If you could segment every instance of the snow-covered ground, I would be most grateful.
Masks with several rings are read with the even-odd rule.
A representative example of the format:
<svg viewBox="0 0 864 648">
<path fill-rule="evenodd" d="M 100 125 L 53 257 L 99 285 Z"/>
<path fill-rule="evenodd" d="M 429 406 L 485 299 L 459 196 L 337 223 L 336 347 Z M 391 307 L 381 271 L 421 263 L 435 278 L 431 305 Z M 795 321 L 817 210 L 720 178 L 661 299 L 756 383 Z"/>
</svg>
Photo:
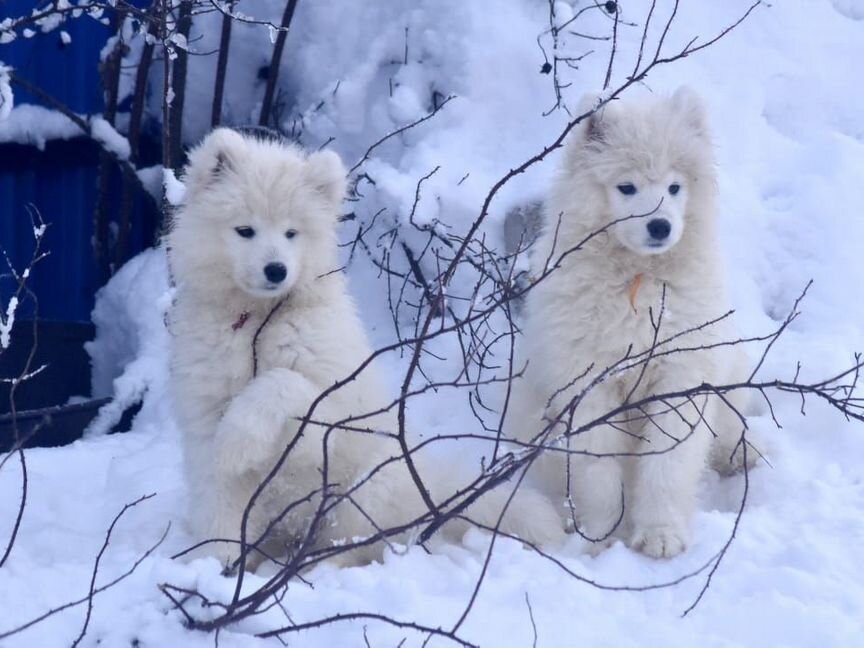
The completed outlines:
<svg viewBox="0 0 864 648">
<path fill-rule="evenodd" d="M 667 92 L 686 82 L 704 96 L 711 112 L 721 180 L 721 234 L 739 326 L 745 334 L 763 334 L 777 325 L 809 279 L 815 280 L 798 318 L 770 355 L 762 376 L 790 378 L 800 360 L 804 377 L 826 376 L 852 364 L 854 351 L 864 349 L 862 188 L 864 184 L 864 10 L 856 0 L 813 0 L 762 5 L 736 30 L 711 48 L 657 70 L 630 94 Z M 665 589 L 611 592 L 579 581 L 513 542 L 499 542 L 478 599 L 460 632 L 465 639 L 487 647 L 533 645 L 532 612 L 539 646 L 855 646 L 864 633 L 864 429 L 813 401 L 801 417 L 798 398 L 776 398 L 779 431 L 764 414 L 749 423 L 766 437 L 771 464 L 752 471 L 747 507 L 733 544 L 699 607 L 681 618 L 703 585 L 704 575 Z M 381 135 L 426 113 L 432 90 L 458 97 L 426 124 L 378 150 L 366 166 L 378 183 L 354 209 L 364 218 L 386 205 L 409 211 L 419 178 L 442 166 L 424 187 L 418 218 L 444 220 L 457 232 L 475 218 L 484 195 L 499 177 L 553 140 L 568 118 L 561 110 L 542 116 L 555 102 L 551 78 L 539 72 L 544 59 L 535 39 L 548 25 L 548 4 L 539 0 L 407 1 L 382 3 L 300 2 L 286 57 L 286 82 L 307 107 L 303 141 L 313 147 L 329 139 L 351 164 Z M 93 349 L 95 396 L 117 391 L 126 396 L 147 392 L 144 406 L 129 434 L 91 437 L 65 448 L 27 451 L 29 493 L 20 536 L 0 576 L 0 634 L 85 594 L 107 528 L 126 503 L 155 492 L 120 520 L 100 564 L 97 587 L 124 573 L 170 526 L 166 540 L 130 577 L 96 598 L 84 646 L 213 646 L 214 637 L 189 631 L 157 586 L 165 582 L 218 596 L 232 587 L 214 561 L 174 562 L 168 556 L 186 545 L 182 517 L 185 501 L 176 428 L 171 419 L 165 391 L 168 338 L 161 319 L 170 302 L 163 252 L 151 250 L 125 266 L 102 296 L 93 316 L 102 333 Z M 381 612 L 402 620 L 449 628 L 461 617 L 482 566 L 489 537 L 472 530 L 461 545 L 445 546 L 431 556 L 417 548 L 362 568 L 319 567 L 290 589 L 283 604 L 296 624 L 338 612 Z M 575 539 L 554 556 L 581 576 L 608 586 L 641 586 L 672 581 L 706 563 L 729 537 L 744 482 L 708 475 L 691 549 L 670 561 L 653 561 L 618 544 L 594 559 L 582 553 Z M 421 645 L 425 636 L 367 621 L 337 624 L 291 637 L 294 646 L 363 646 L 365 625 L 370 646 Z M 670 53 L 694 36 L 709 38 L 744 12 L 749 3 L 683 3 L 668 44 Z M 82 626 L 87 605 L 78 605 L 6 640 L 1 646 L 69 646 Z M 348 270 L 376 344 L 394 337 L 380 279 L 359 263 Z M 444 393 L 416 403 L 411 426 L 426 431 L 457 429 L 474 424 L 463 401 Z M 495 236 L 508 207 L 540 197 L 557 161 L 554 155 L 507 186 L 492 207 L 489 235 Z M 566 100 L 574 107 L 582 91 L 600 88 L 606 71 L 606 44 L 573 39 L 572 51 L 598 50 L 567 78 Z M 21 476 L 16 460 L 0 469 L 0 538 L 4 544 L 17 508 Z M 219 646 L 280 645 L 250 636 L 275 621 L 272 615 L 220 633 Z M 639 29 L 622 26 L 612 85 L 631 71 L 639 45 Z M 269 47 L 266 30 L 244 30 L 249 57 Z M 576 23 L 582 32 L 605 33 L 609 20 L 597 11 Z M 650 2 L 626 2 L 623 17 L 642 23 Z M 660 2 L 654 19 L 659 31 L 672 3 Z M 242 114 L 245 89 L 237 87 L 228 96 Z M 590 3 L 558 1 L 558 16 Z M 250 575 L 247 588 L 263 581 Z M 193 92 L 186 109 L 196 111 Z"/>
</svg>

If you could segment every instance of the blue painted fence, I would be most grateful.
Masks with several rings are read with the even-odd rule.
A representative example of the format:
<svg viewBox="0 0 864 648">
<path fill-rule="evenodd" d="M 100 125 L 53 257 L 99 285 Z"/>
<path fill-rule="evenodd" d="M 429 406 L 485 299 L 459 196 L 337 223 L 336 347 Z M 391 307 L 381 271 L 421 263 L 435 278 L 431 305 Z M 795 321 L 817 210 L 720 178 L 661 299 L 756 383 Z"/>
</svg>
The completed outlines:
<svg viewBox="0 0 864 648">
<path fill-rule="evenodd" d="M 30 286 L 38 298 L 40 319 L 67 321 L 89 321 L 95 292 L 106 279 L 98 269 L 93 251 L 94 217 L 97 195 L 98 147 L 85 137 L 65 142 L 49 142 L 43 152 L 29 145 L 0 144 L 0 242 L 17 268 L 26 265 L 33 248 L 32 230 L 27 210 L 28 205 L 35 207 L 50 225 L 43 246 L 51 254 L 35 269 Z M 66 21 L 59 29 L 27 39 L 20 36 L 10 44 L 0 45 L 0 61 L 15 68 L 18 75 L 44 90 L 78 113 L 89 114 L 102 112 L 103 100 L 99 75 L 99 55 L 112 31 L 89 16 Z M 129 241 L 129 253 L 133 254 L 152 243 L 158 215 L 145 208 L 143 200 L 137 200 Z M 5 0 L 0 3 L 0 18 L 23 15 L 47 3 L 30 0 Z M 112 169 L 110 213 L 119 209 L 121 178 L 117 169 Z M 14 87 L 16 105 L 41 102 L 18 87 Z M 0 281 L 4 304 L 14 286 L 8 278 Z M 67 31 L 72 41 L 64 46 L 60 29 Z M 148 0 L 141 0 L 138 4 L 145 6 Z"/>
</svg>

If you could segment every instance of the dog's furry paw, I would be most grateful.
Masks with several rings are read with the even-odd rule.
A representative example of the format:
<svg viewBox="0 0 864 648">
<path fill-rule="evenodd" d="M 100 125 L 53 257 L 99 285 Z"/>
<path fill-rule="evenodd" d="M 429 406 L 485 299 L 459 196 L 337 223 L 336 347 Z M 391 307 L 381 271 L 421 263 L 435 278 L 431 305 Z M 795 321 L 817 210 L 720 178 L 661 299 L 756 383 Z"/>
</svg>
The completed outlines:
<svg viewBox="0 0 864 648">
<path fill-rule="evenodd" d="M 743 446 L 718 443 L 712 448 L 710 459 L 711 468 L 719 474 L 725 476 L 732 475 L 743 471 L 745 466 Z M 747 443 L 746 464 L 748 470 L 755 468 L 762 458 L 762 450 L 763 444 L 748 435 Z"/>
<path fill-rule="evenodd" d="M 580 516 L 577 529 L 573 527 L 572 521 L 568 521 L 567 533 L 579 535 L 585 543 L 585 553 L 593 557 L 597 556 L 610 547 L 619 539 L 618 535 L 622 530 L 623 518 L 610 516 L 599 519 L 591 519 L 584 516 Z"/>
<path fill-rule="evenodd" d="M 195 549 L 184 555 L 184 560 L 188 562 L 204 558 L 215 558 L 221 566 L 223 576 L 235 576 L 238 572 L 238 563 L 240 556 L 240 547 L 238 543 L 218 542 L 210 542 Z M 246 556 L 245 571 L 254 571 L 261 563 L 263 558 L 259 552 L 251 551 Z"/>
<path fill-rule="evenodd" d="M 208 542 L 197 547 L 187 553 L 183 554 L 183 560 L 187 562 L 191 562 L 198 559 L 213 558 L 217 559 L 223 568 L 223 573 L 228 573 L 231 569 L 239 555 L 238 546 L 232 543 L 220 542 Z"/>
<path fill-rule="evenodd" d="M 273 424 L 262 420 L 251 412 L 235 407 L 229 407 L 218 426 L 215 439 L 215 449 L 216 459 L 222 470 L 227 474 L 239 474 L 252 470 L 259 469 L 266 464 L 275 460 L 272 444 L 266 442 L 258 432 L 264 426 Z"/>
<path fill-rule="evenodd" d="M 648 556 L 655 558 L 670 558 L 683 552 L 686 548 L 686 532 L 674 525 L 655 525 L 636 529 L 632 536 L 629 544 L 631 548 L 635 549 Z"/>
<path fill-rule="evenodd" d="M 593 541 L 585 540 L 585 553 L 594 558 L 613 545 L 617 538 L 610 537 L 603 540 L 597 541 Z"/>
</svg>

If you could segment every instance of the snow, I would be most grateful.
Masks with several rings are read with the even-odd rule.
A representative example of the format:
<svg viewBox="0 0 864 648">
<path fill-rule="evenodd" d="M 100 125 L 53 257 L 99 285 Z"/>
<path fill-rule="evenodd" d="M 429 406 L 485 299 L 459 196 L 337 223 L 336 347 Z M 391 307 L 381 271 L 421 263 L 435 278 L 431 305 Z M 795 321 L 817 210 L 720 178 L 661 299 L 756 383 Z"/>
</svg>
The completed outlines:
<svg viewBox="0 0 864 648">
<path fill-rule="evenodd" d="M 177 178 L 171 169 L 163 169 L 163 184 L 167 201 L 172 205 L 181 205 L 185 193 L 185 187 Z"/>
<path fill-rule="evenodd" d="M 686 82 L 704 96 L 712 117 L 721 187 L 721 238 L 740 329 L 747 334 L 763 334 L 778 325 L 809 279 L 815 280 L 798 317 L 775 348 L 760 373 L 764 379 L 792 377 L 800 360 L 803 378 L 826 376 L 850 364 L 864 345 L 864 300 L 859 299 L 864 239 L 860 197 L 864 165 L 864 92 L 856 62 L 864 59 L 864 14 L 855 0 L 816 0 L 759 7 L 741 27 L 711 48 L 659 69 L 628 93 L 667 92 Z M 460 633 L 481 646 L 530 646 L 534 642 L 528 604 L 537 626 L 537 645 L 744 647 L 758 645 L 797 647 L 858 645 L 864 633 L 864 438 L 861 427 L 812 401 L 802 418 L 798 398 L 778 396 L 773 405 L 783 428 L 775 428 L 766 412 L 750 418 L 750 426 L 766 438 L 771 464 L 751 472 L 747 506 L 733 543 L 699 607 L 682 619 L 704 583 L 704 573 L 675 586 L 645 591 L 609 591 L 579 581 L 513 542 L 499 541 L 475 606 Z M 494 181 L 555 139 L 568 118 L 562 109 L 542 117 L 555 103 L 551 76 L 538 73 L 544 59 L 535 39 L 549 27 L 548 4 L 537 0 L 338 3 L 331 1 L 299 4 L 286 47 L 283 86 L 298 97 L 285 121 L 300 120 L 303 143 L 313 149 L 329 139 L 351 167 L 374 141 L 430 110 L 433 90 L 458 96 L 429 121 L 377 148 L 362 169 L 376 180 L 363 201 L 347 206 L 362 220 L 386 206 L 379 228 L 408 217 L 418 180 L 440 166 L 424 185 L 416 220 L 464 231 Z M 186 546 L 180 450 L 166 386 L 169 339 L 163 320 L 172 298 L 164 252 L 154 249 L 129 262 L 101 293 L 93 316 L 99 332 L 91 346 L 94 395 L 117 394 L 85 439 L 62 449 L 28 450 L 29 495 L 20 536 L 0 576 L 0 634 L 52 608 L 86 595 L 94 560 L 113 517 L 131 500 L 156 492 L 121 518 L 101 563 L 97 585 L 121 575 L 172 523 L 165 541 L 130 577 L 96 598 L 85 646 L 212 646 L 214 637 L 189 631 L 157 586 L 166 582 L 225 598 L 233 586 L 211 559 L 184 564 L 169 557 Z M 295 624 L 347 611 L 382 612 L 406 621 L 450 628 L 461 615 L 483 565 L 489 536 L 471 531 L 462 545 L 446 545 L 430 555 L 417 548 L 362 568 L 321 567 L 306 575 L 313 586 L 293 584 L 283 602 Z M 618 544 L 592 559 L 576 538 L 552 552 L 569 570 L 608 586 L 665 584 L 704 565 L 729 537 L 744 485 L 742 476 L 724 479 L 708 474 L 690 550 L 673 560 L 656 562 Z M 241 62 L 267 64 L 268 28 L 237 25 L 225 103 L 228 121 L 251 121 L 262 91 L 255 79 L 240 74 Z M 370 645 L 420 646 L 426 637 L 363 620 L 288 637 L 306 647 L 362 645 L 365 625 Z M 672 52 L 697 34 L 702 42 L 745 11 L 748 2 L 684 3 L 663 52 Z M 476 425 L 463 395 L 444 390 L 413 401 L 410 426 L 426 435 Z M 376 345 L 394 338 L 383 281 L 360 254 L 348 273 Z M 556 154 L 510 183 L 493 203 L 486 234 L 495 242 L 507 209 L 541 197 L 557 163 Z M 565 102 L 573 110 L 583 90 L 599 90 L 606 72 L 606 46 L 569 37 L 559 45 L 559 56 L 597 50 L 574 71 L 565 70 Z M 83 624 L 85 607 L 78 605 L 0 643 L 4 648 L 69 646 Z M 49 111 L 18 105 L 0 125 L 0 141 L 45 141 L 34 122 L 74 137 L 78 128 Z M 208 115 L 214 57 L 192 57 L 185 115 Z M 279 646 L 278 640 L 257 640 L 250 635 L 281 622 L 275 608 L 265 616 L 220 633 L 219 646 Z M 637 30 L 621 28 L 612 84 L 629 74 L 639 46 Z M 189 49 L 208 52 L 218 40 L 218 15 L 210 15 L 192 30 Z M 128 434 L 100 436 L 141 393 L 145 403 Z M 21 475 L 16 461 L 0 468 L 0 493 L 19 494 Z M 574 24 L 584 33 L 606 33 L 609 17 L 590 10 Z M 0 539 L 6 538 L 17 508 L 17 496 L 0 497 Z M 642 23 L 649 2 L 632 2 L 621 17 Z M 432 350 L 451 357 L 434 370 L 447 374 L 455 344 L 440 340 Z M 255 17 L 278 21 L 281 3 L 266 1 Z M 181 199 L 182 186 L 169 174 L 163 179 L 172 205 Z M 659 32 L 672 3 L 658 2 L 654 31 Z M 405 361 L 387 357 L 385 366 L 394 383 Z M 558 1 L 556 21 L 585 5 Z M 463 277 L 451 288 L 456 294 L 472 279 Z M 188 133 L 197 139 L 206 126 L 199 122 Z M 344 238 L 351 240 L 358 224 L 348 223 Z M 267 567 L 245 586 L 263 582 Z"/>
<path fill-rule="evenodd" d="M 163 183 L 165 175 L 161 165 L 153 165 L 155 166 L 139 168 L 136 173 L 144 189 L 157 200 L 161 202 L 163 189 Z"/>
<path fill-rule="evenodd" d="M 87 433 L 96 435 L 107 431 L 118 422 L 124 410 L 137 402 L 146 394 L 145 408 L 158 408 L 162 419 L 171 417 L 166 408 L 166 384 L 168 351 L 170 342 L 164 319 L 171 305 L 172 293 L 168 286 L 168 266 L 163 250 L 148 250 L 126 263 L 112 279 L 111 284 L 98 293 L 92 319 L 97 329 L 96 339 L 84 345 L 91 358 L 92 374 L 92 396 L 96 398 L 114 396 L 113 401 L 102 409 Z"/>
<path fill-rule="evenodd" d="M 100 116 L 95 116 L 90 119 L 91 136 L 107 151 L 114 154 L 118 158 L 122 160 L 128 159 L 130 154 L 130 145 L 127 139 L 122 135 L 106 120 Z"/>
<path fill-rule="evenodd" d="M 4 350 L 9 348 L 11 341 L 11 331 L 14 325 L 18 302 L 17 296 L 13 295 L 9 300 L 6 306 L 5 316 L 0 317 L 0 350 Z"/>
<path fill-rule="evenodd" d="M 7 119 L 11 113 L 14 105 L 14 96 L 10 82 L 10 68 L 0 61 L 0 121 Z"/>
<path fill-rule="evenodd" d="M 12 94 L 7 83 L 4 87 L 3 71 L 0 67 L 0 143 L 31 144 L 42 150 L 49 141 L 58 139 L 65 140 L 83 136 L 82 128 L 61 112 L 36 105 L 24 104 L 12 107 Z M 100 115 L 89 117 L 90 134 L 103 148 L 123 160 L 128 159 L 130 152 L 128 140 Z"/>
<path fill-rule="evenodd" d="M 173 46 L 182 50 L 188 50 L 188 45 L 186 37 L 182 34 L 178 33 L 175 33 L 169 36 L 168 40 Z"/>
<path fill-rule="evenodd" d="M 71 139 L 82 136 L 81 128 L 64 115 L 56 111 L 35 105 L 23 104 L 14 107 L 0 123 L 0 143 L 8 143 L 31 144 L 42 150 L 48 141 L 56 139 Z"/>
</svg>

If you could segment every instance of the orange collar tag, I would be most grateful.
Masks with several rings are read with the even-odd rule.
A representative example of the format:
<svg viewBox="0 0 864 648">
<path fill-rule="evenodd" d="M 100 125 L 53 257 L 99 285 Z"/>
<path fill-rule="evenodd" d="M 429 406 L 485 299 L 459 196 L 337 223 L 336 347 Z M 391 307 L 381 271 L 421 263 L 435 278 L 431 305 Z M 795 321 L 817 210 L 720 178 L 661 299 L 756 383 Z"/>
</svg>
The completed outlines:
<svg viewBox="0 0 864 648">
<path fill-rule="evenodd" d="M 643 277 L 643 273 L 640 273 L 635 275 L 630 285 L 628 293 L 629 297 L 629 302 L 634 313 L 638 313 L 635 303 L 638 293 L 640 289 Z"/>
</svg>

